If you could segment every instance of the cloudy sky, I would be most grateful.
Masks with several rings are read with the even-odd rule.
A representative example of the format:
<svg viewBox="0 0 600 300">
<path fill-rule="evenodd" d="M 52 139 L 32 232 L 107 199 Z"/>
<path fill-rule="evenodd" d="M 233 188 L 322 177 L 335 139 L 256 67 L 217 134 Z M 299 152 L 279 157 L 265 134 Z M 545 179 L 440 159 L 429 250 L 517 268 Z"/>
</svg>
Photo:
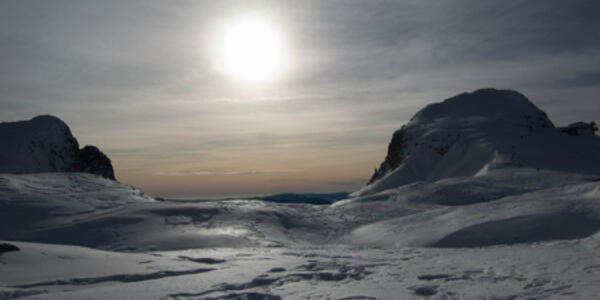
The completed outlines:
<svg viewBox="0 0 600 300">
<path fill-rule="evenodd" d="M 600 1 L 483 1 L 479 0 L 449 1 L 88 1 L 47 1 L 5 0 L 0 3 L 0 121 L 24 120 L 40 114 L 53 114 L 66 121 L 81 144 L 95 144 L 111 158 L 119 181 L 140 187 L 151 195 L 184 198 L 260 194 L 291 191 L 302 192 L 352 191 L 362 186 L 383 158 L 391 134 L 424 105 L 482 87 L 514 88 L 527 96 L 559 126 L 577 120 L 600 121 Z M 276 77 L 258 84 L 243 82 L 223 70 L 219 50 L 225 29 L 247 17 L 262 20 L 276 32 L 285 59 Z"/>
</svg>

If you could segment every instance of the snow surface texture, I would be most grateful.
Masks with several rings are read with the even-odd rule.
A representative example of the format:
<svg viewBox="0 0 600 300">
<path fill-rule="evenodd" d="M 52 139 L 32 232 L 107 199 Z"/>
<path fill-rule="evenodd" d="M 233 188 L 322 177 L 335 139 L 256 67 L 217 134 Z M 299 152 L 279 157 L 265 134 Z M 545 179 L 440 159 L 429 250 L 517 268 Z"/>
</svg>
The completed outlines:
<svg viewBox="0 0 600 300">
<path fill-rule="evenodd" d="M 555 150 L 549 149 L 536 160 L 528 156 L 504 157 L 503 148 L 520 126 L 508 126 L 502 134 L 498 128 L 488 135 L 475 121 L 475 127 L 460 129 L 482 137 L 459 139 L 467 150 L 473 143 L 493 154 L 490 160 L 473 158 L 484 165 L 474 172 L 445 172 L 443 176 L 390 184 L 391 188 L 372 188 L 394 176 L 401 166 L 350 198 L 329 205 L 287 204 L 248 199 L 187 203 L 154 200 L 135 189 L 100 177 L 82 173 L 0 174 L 0 239 L 20 250 L 0 253 L 0 298 L 57 299 L 400 299 L 596 299 L 600 293 L 600 178 L 594 155 L 600 152 L 597 137 L 569 137 L 571 143 L 588 145 L 579 151 L 582 170 L 576 173 L 575 165 L 553 162 Z M 540 121 L 524 143 L 571 147 L 553 128 L 547 120 Z M 430 132 L 438 132 L 442 123 L 432 121 Z M 455 164 L 463 164 L 469 161 L 456 153 Z M 409 163 L 415 155 L 405 155 L 402 163 Z M 486 119 L 505 117 L 485 112 Z M 430 167 L 437 169 L 442 158 Z"/>
<path fill-rule="evenodd" d="M 0 173 L 25 173 L 48 172 L 83 172 L 97 174 L 110 179 L 115 179 L 114 173 L 110 160 L 94 146 L 87 146 L 80 150 L 77 141 L 66 124 L 56 117 L 46 115 L 36 117 L 28 121 L 10 122 L 0 123 Z"/>
</svg>

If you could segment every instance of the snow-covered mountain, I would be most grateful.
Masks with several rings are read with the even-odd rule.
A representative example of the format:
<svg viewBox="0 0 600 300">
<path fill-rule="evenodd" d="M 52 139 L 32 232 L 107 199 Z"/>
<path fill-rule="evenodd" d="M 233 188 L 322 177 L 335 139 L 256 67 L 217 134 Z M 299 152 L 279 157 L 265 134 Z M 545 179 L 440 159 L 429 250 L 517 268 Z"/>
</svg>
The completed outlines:
<svg viewBox="0 0 600 300">
<path fill-rule="evenodd" d="M 56 117 L 47 115 L 42 115 L 26 121 L 0 123 L 0 173 L 18 173 L 59 172 L 83 172 L 97 174 L 110 179 L 115 179 L 113 168 L 109 158 L 94 146 L 87 146 L 80 150 L 79 145 L 69 128 L 63 121 Z"/>
<path fill-rule="evenodd" d="M 571 134 L 554 126 L 543 112 L 518 92 L 487 89 L 465 94 L 423 108 L 410 122 L 394 134 L 387 157 L 369 185 L 347 198 L 329 205 L 294 204 L 248 199 L 236 199 L 206 202 L 156 201 L 138 190 L 101 177 L 82 173 L 0 174 L 0 241 L 0 275 L 0 298 L 55 299 L 358 299 L 595 299 L 600 292 L 600 136 Z"/>
<path fill-rule="evenodd" d="M 593 135 L 577 136 L 569 135 L 555 128 L 545 113 L 538 108 L 522 94 L 509 90 L 482 89 L 469 93 L 464 93 L 437 103 L 431 104 L 416 113 L 408 123 L 394 133 L 388 148 L 387 156 L 373 175 L 368 186 L 353 194 L 357 196 L 372 194 L 388 189 L 419 181 L 433 181 L 456 176 L 473 176 L 490 170 L 512 166 L 600 175 L 600 139 Z"/>
</svg>

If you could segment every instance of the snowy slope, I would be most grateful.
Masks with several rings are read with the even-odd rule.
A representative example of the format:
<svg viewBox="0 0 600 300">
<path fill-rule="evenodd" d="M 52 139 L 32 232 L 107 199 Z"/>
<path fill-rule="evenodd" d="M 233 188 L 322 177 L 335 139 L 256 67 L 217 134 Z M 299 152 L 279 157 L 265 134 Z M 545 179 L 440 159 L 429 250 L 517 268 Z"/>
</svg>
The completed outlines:
<svg viewBox="0 0 600 300">
<path fill-rule="evenodd" d="M 600 178 L 583 174 L 521 168 L 503 168 L 474 177 L 455 177 L 433 182 L 414 183 L 372 195 L 344 200 L 333 205 L 281 204 L 250 200 L 237 200 L 186 204 L 151 201 L 129 187 L 119 186 L 112 181 L 84 174 L 3 175 L 3 208 L 23 201 L 32 208 L 47 202 L 59 210 L 7 240 L 22 250 L 0 254 L 0 263 L 7 272 L 0 275 L 0 298 L 63 299 L 101 298 L 112 299 L 408 299 L 430 296 L 434 299 L 530 298 L 591 299 L 600 292 L 600 256 Z M 113 250 L 100 251 L 82 247 L 40 244 L 42 242 L 77 245 Z M 35 210 L 20 205 L 24 212 Z M 50 179 L 58 175 L 64 176 L 62 180 Z M 14 240 L 38 241 L 32 244 Z"/>
<path fill-rule="evenodd" d="M 392 248 L 386 249 L 337 247 L 327 246 L 310 249 L 277 249 L 269 248 L 211 249 L 127 254 L 101 251 L 78 247 L 36 244 L 14 242 L 24 250 L 5 254 L 0 257 L 4 274 L 11 274 L 10 278 L 0 277 L 0 298 L 47 299 L 470 299 L 594 299 L 598 296 L 600 261 L 597 257 L 598 246 L 587 243 L 560 242 L 533 246 L 509 246 L 463 249 L 417 248 Z"/>
<path fill-rule="evenodd" d="M 431 183 L 418 183 L 366 197 L 346 200 L 333 206 L 285 205 L 246 200 L 188 204 L 176 204 L 152 202 L 129 193 L 130 189 L 114 186 L 105 193 L 93 195 L 103 184 L 115 182 L 95 177 L 101 184 L 94 182 L 92 175 L 68 174 L 54 186 L 35 176 L 54 177 L 61 174 L 19 175 L 4 175 L 4 195 L 8 198 L 20 194 L 21 198 L 7 204 L 6 198 L 3 207 L 28 198 L 37 198 L 70 209 L 45 220 L 44 230 L 34 239 L 73 244 L 87 244 L 86 234 L 99 237 L 104 230 L 110 230 L 112 237 L 98 239 L 95 248 L 129 250 L 135 253 L 108 252 L 79 247 L 7 241 L 22 249 L 0 255 L 3 272 L 0 276 L 0 298 L 23 297 L 29 299 L 246 299 L 413 299 L 429 295 L 434 299 L 531 298 L 592 299 L 599 292 L 600 236 L 598 232 L 600 183 L 591 176 L 531 169 L 504 169 L 476 177 L 457 177 Z M 552 229 L 550 235 L 539 231 L 540 226 Z M 44 199 L 40 186 L 50 186 Z M 76 238 L 69 241 L 60 240 L 75 233 Z M 445 248 L 458 241 L 461 248 Z M 87 199 L 80 209 L 76 204 L 80 199 Z M 124 222 L 123 218 L 134 218 L 135 222 Z M 74 183 L 83 188 L 70 187 L 69 183 Z M 82 229 L 78 236 L 73 228 Z"/>
<path fill-rule="evenodd" d="M 493 245 L 508 245 L 556 240 L 578 239 L 596 235 L 600 227 L 600 184 L 597 177 L 531 169 L 504 169 L 493 171 L 478 177 L 457 177 L 434 182 L 408 185 L 366 197 L 360 197 L 335 204 L 339 207 L 367 209 L 383 218 L 357 227 L 345 238 L 354 243 L 397 247 L 410 246 L 457 247 L 477 247 Z M 407 215 L 393 215 L 398 208 L 411 209 L 418 212 Z"/>
<path fill-rule="evenodd" d="M 283 244 L 292 245 L 310 240 L 315 242 L 329 239 L 326 228 L 341 227 L 333 218 L 325 217 L 324 213 L 330 207 L 305 204 L 284 204 L 254 200 L 235 200 L 215 202 L 187 203 L 159 202 L 145 195 L 137 189 L 93 175 L 78 173 L 45 173 L 24 175 L 10 174 L 0 174 L 0 231 L 0 239 L 78 245 L 104 249 L 135 251 L 152 250 L 170 250 L 229 246 L 278 246 Z"/>
<path fill-rule="evenodd" d="M 70 224 L 76 224 L 77 220 L 91 218 L 114 211 L 133 203 L 143 203 L 156 201 L 135 188 L 95 175 L 83 173 L 39 173 L 37 174 L 0 174 L 0 229 L 0 238 L 5 239 L 19 238 L 25 240 L 29 235 L 33 239 L 52 239 L 52 236 L 39 233 L 55 227 Z M 83 231 L 80 235 L 95 238 L 90 232 Z M 61 237 L 77 240 L 80 236 L 72 235 Z"/>
</svg>

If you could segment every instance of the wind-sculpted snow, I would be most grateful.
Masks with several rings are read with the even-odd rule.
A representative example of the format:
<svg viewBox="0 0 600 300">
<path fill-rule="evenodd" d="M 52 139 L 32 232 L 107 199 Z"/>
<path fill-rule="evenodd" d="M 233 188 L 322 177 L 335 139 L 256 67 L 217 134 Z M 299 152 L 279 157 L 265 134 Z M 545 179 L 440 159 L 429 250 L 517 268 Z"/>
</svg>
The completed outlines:
<svg viewBox="0 0 600 300">
<path fill-rule="evenodd" d="M 338 243 L 354 245 L 389 246 L 418 246 L 463 247 L 537 242 L 541 241 L 585 238 L 596 234 L 600 220 L 599 183 L 587 175 L 519 168 L 492 170 L 475 177 L 455 177 L 433 182 L 415 183 L 372 195 L 344 200 L 330 206 L 302 204 L 284 204 L 250 200 L 191 203 L 157 202 L 130 188 L 105 179 L 83 174 L 23 175 L 4 175 L 4 189 L 0 194 L 0 199 L 5 208 L 2 212 L 2 239 L 77 245 L 103 249 L 128 251 L 169 250 L 218 247 L 289 247 Z M 38 190 L 37 185 L 54 185 L 55 189 Z M 67 190 L 72 183 L 77 183 L 77 189 Z M 109 193 L 112 184 L 113 192 Z"/>
<path fill-rule="evenodd" d="M 56 182 L 79 184 L 77 189 L 63 183 L 45 191 L 44 198 L 59 214 L 46 214 L 26 231 L 15 230 L 9 242 L 21 250 L 2 253 L 0 261 L 5 276 L 0 276 L 0 298 L 57 299 L 105 298 L 134 299 L 408 299 L 428 296 L 433 299 L 530 298 L 559 298 L 590 299 L 599 293 L 600 252 L 600 183 L 595 176 L 521 168 L 506 168 L 490 171 L 475 177 L 454 177 L 435 182 L 415 183 L 372 195 L 344 200 L 333 205 L 284 204 L 245 200 L 193 203 L 169 203 L 121 192 L 133 190 L 109 180 L 82 174 L 3 175 L 2 206 L 6 208 L 21 202 L 17 208 L 27 211 L 41 204 L 27 198 L 42 192 L 37 186 L 58 175 Z M 128 252 L 100 251 L 82 247 L 19 242 L 15 240 L 74 244 Z M 83 197 L 95 186 L 111 191 L 102 199 Z M 112 193 L 120 197 L 106 197 Z"/>
<path fill-rule="evenodd" d="M 418 187 L 408 185 L 382 194 L 387 195 L 389 200 L 377 201 L 368 201 L 377 195 L 347 201 L 338 205 L 365 208 L 364 201 L 370 209 L 380 203 L 385 208 L 392 206 L 388 201 L 394 201 L 396 206 L 410 207 L 421 212 L 403 216 L 390 216 L 381 220 L 358 226 L 345 239 L 354 242 L 384 246 L 425 246 L 466 247 L 539 242 L 550 240 L 578 239 L 597 235 L 600 218 L 600 198 L 596 193 L 594 197 L 585 196 L 595 192 L 599 185 L 589 177 L 581 176 L 578 181 L 575 175 L 552 172 L 532 171 L 540 173 L 535 177 L 529 172 L 522 173 L 515 169 L 487 173 L 484 177 L 490 180 L 490 184 L 496 182 L 501 186 L 508 186 L 512 180 L 512 189 L 507 189 L 506 194 L 500 193 L 486 199 L 486 188 L 474 189 L 467 193 L 460 190 L 464 187 L 473 187 L 472 178 L 453 178 L 454 185 L 446 185 L 445 181 L 420 185 L 423 195 L 418 193 Z M 431 193 L 435 194 L 433 203 L 447 203 L 452 200 L 451 205 L 432 204 L 427 200 Z M 503 177 L 512 173 L 512 178 Z M 482 177 L 477 177 L 475 183 Z"/>
<path fill-rule="evenodd" d="M 155 202 L 152 198 L 135 188 L 94 175 L 82 173 L 42 173 L 22 175 L 6 174 L 0 174 L 0 230 L 0 239 L 15 239 L 62 242 L 73 244 L 80 244 L 83 240 L 76 242 L 83 237 L 99 240 L 95 245 L 99 245 L 102 238 L 84 228 L 80 228 L 78 235 L 48 235 L 44 233 L 53 230 L 68 230 L 65 225 L 74 224 L 93 219 L 133 203 L 140 203 Z"/>
<path fill-rule="evenodd" d="M 589 220 L 585 215 L 569 214 L 534 214 L 487 222 L 463 228 L 443 238 L 431 246 L 437 247 L 478 247 L 503 244 L 508 245 L 520 243 L 527 243 L 551 240 L 560 240 L 584 238 L 596 233 L 600 228 L 600 220 L 595 219 Z"/>
</svg>

